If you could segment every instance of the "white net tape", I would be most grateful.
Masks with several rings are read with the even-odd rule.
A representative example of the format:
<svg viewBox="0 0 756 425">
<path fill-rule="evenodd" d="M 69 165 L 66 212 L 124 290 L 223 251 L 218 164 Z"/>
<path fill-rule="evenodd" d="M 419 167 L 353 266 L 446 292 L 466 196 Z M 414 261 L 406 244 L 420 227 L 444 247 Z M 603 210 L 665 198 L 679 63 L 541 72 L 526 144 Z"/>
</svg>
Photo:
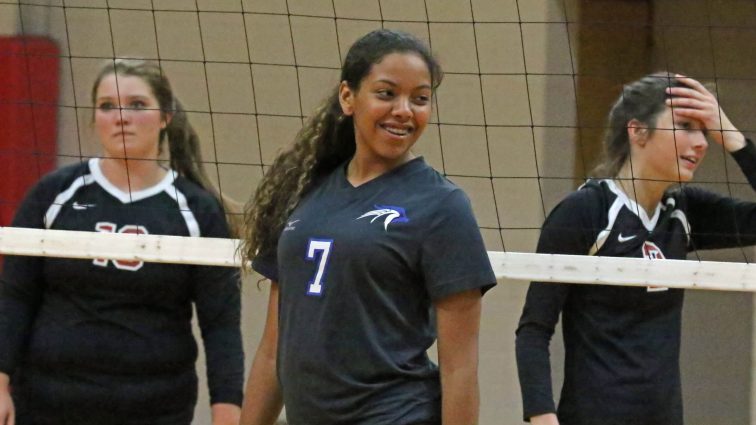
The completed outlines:
<svg viewBox="0 0 756 425">
<path fill-rule="evenodd" d="M 489 251 L 489 257 L 498 279 L 531 280 L 551 282 L 683 288 L 735 291 L 756 291 L 756 264 L 677 260 L 653 260 L 647 259 L 503 252 Z M 155 235 L 120 234 L 0 227 L 0 254 L 11 255 L 25 255 L 90 259 L 102 259 L 240 267 L 243 263 L 238 253 L 238 239 L 201 238 Z"/>
</svg>

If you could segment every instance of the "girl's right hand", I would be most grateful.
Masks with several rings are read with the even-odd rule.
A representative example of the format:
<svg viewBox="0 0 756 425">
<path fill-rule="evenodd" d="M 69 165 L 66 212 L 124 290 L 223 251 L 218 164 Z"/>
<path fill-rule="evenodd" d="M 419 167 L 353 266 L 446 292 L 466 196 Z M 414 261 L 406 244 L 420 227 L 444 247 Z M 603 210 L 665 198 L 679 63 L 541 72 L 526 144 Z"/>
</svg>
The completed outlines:
<svg viewBox="0 0 756 425">
<path fill-rule="evenodd" d="M 531 425 L 559 425 L 559 423 L 556 414 L 552 413 L 547 413 L 549 414 L 544 414 L 530 417 L 530 421 Z"/>
<path fill-rule="evenodd" d="M 13 403 L 10 392 L 9 378 L 7 374 L 0 373 L 0 425 L 15 425 L 15 412 Z"/>
</svg>

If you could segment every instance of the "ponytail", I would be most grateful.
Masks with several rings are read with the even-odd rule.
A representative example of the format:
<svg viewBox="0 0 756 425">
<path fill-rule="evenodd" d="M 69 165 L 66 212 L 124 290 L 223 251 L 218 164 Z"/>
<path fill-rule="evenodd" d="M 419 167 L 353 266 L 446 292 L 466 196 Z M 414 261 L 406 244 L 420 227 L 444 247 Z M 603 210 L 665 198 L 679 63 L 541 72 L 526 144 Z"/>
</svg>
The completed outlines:
<svg viewBox="0 0 756 425">
<path fill-rule="evenodd" d="M 149 86 L 157 100 L 162 113 L 168 124 L 160 133 L 159 148 L 162 153 L 164 141 L 168 141 L 170 158 L 170 167 L 180 175 L 193 182 L 212 194 L 221 205 L 225 213 L 232 236 L 237 237 L 241 234 L 238 214 L 241 209 L 235 201 L 219 193 L 208 177 L 204 167 L 200 151 L 198 135 L 189 122 L 185 111 L 175 96 L 167 78 L 157 64 L 142 60 L 116 59 L 106 63 L 100 71 L 93 84 L 91 96 L 93 104 L 95 102 L 98 88 L 103 78 L 112 74 L 137 77 L 141 79 Z"/>
<path fill-rule="evenodd" d="M 165 129 L 161 131 L 161 141 L 164 137 L 168 142 L 170 168 L 182 176 L 193 182 L 212 194 L 218 200 L 225 212 L 231 235 L 238 238 L 241 234 L 240 228 L 242 219 L 239 217 L 241 209 L 238 203 L 220 193 L 211 182 L 204 167 L 204 162 L 201 154 L 199 137 L 188 119 L 186 112 L 178 99 L 174 97 L 172 103 L 173 112 Z"/>
</svg>

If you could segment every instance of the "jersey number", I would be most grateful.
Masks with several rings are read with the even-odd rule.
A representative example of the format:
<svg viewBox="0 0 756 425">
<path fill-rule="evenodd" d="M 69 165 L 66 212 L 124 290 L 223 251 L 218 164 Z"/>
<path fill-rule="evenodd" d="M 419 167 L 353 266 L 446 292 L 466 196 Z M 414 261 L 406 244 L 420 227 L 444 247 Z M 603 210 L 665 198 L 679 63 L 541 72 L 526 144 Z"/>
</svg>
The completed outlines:
<svg viewBox="0 0 756 425">
<path fill-rule="evenodd" d="M 325 273 L 334 240 L 316 239 L 311 239 L 308 241 L 307 254 L 306 259 L 312 261 L 317 260 L 317 270 L 313 280 L 308 283 L 308 287 L 307 294 L 318 296 L 322 295 Z"/>
<path fill-rule="evenodd" d="M 645 241 L 642 247 L 642 253 L 645 258 L 654 260 L 659 259 L 666 259 L 661 249 L 654 243 L 649 241 Z M 670 288 L 667 287 L 657 286 L 647 286 L 647 292 L 655 292 L 666 291 Z"/>
<path fill-rule="evenodd" d="M 121 270 L 136 271 L 143 267 L 144 262 L 140 261 L 112 260 L 115 267 Z M 117 230 L 118 233 L 141 234 L 148 234 L 148 233 L 145 227 L 138 225 L 126 225 Z M 116 224 L 108 222 L 98 222 L 95 226 L 96 232 L 115 233 L 117 228 Z M 110 260 L 106 259 L 94 259 L 92 264 L 102 267 L 107 267 Z"/>
</svg>

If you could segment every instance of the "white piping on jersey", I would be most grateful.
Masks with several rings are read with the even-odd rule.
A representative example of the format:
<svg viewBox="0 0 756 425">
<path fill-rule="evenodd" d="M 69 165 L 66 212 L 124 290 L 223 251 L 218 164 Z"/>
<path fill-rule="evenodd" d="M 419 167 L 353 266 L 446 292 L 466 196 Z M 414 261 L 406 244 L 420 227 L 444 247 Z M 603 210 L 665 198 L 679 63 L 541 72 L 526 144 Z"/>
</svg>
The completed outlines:
<svg viewBox="0 0 756 425">
<path fill-rule="evenodd" d="M 195 237 L 200 237 L 200 232 L 199 225 L 193 213 L 189 208 L 186 198 L 178 189 L 174 184 L 177 174 L 172 170 L 168 170 L 165 177 L 158 184 L 142 190 L 129 193 L 123 191 L 109 182 L 102 172 L 100 167 L 98 158 L 91 158 L 89 164 L 96 181 L 105 190 L 125 204 L 141 200 L 158 194 L 164 192 L 177 202 L 180 211 L 183 217 L 190 236 Z"/>
<path fill-rule="evenodd" d="M 676 210 L 671 213 L 671 218 L 675 218 L 679 220 L 682 224 L 687 238 L 688 243 L 690 243 L 691 235 L 691 229 L 688 221 L 686 216 L 684 212 L 680 210 Z"/>
<path fill-rule="evenodd" d="M 85 175 L 75 178 L 71 185 L 62 192 L 58 194 L 46 212 L 44 218 L 44 222 L 45 228 L 50 229 L 61 209 L 64 204 L 73 197 L 78 189 L 84 186 L 92 184 L 95 180 L 92 174 L 85 174 Z"/>
<path fill-rule="evenodd" d="M 649 218 L 644 209 L 639 206 L 636 202 L 632 200 L 619 188 L 613 180 L 601 180 L 606 183 L 608 188 L 617 196 L 612 204 L 608 212 L 608 222 L 606 228 L 600 231 L 595 242 L 589 251 L 589 255 L 595 255 L 597 251 L 601 248 L 607 239 L 623 206 L 626 206 L 632 212 L 638 216 L 645 228 L 649 231 L 653 230 L 659 218 L 661 209 L 661 204 L 657 205 L 655 212 L 653 217 Z"/>
<path fill-rule="evenodd" d="M 178 204 L 179 209 L 185 221 L 190 236 L 195 237 L 200 237 L 200 232 L 199 225 L 193 213 L 189 208 L 186 198 L 173 184 L 164 189 L 165 193 L 175 200 Z M 173 175 L 173 172 L 169 173 Z"/>
<path fill-rule="evenodd" d="M 661 203 L 657 204 L 653 216 L 649 218 L 644 208 L 643 208 L 633 200 L 629 198 L 625 192 L 619 188 L 613 180 L 604 180 L 608 186 L 628 208 L 632 212 L 640 218 L 644 226 L 648 231 L 652 231 L 655 227 L 660 216 L 661 208 Z"/>
<path fill-rule="evenodd" d="M 137 191 L 125 192 L 111 183 L 104 175 L 99 164 L 100 158 L 93 158 L 89 160 L 89 166 L 92 174 L 95 180 L 103 189 L 123 203 L 126 204 L 141 200 L 155 195 L 167 189 L 172 186 L 176 176 L 174 172 L 170 171 L 166 173 L 165 177 L 155 185 L 142 190 Z"/>
<path fill-rule="evenodd" d="M 591 246 L 589 253 L 589 255 L 595 255 L 598 250 L 602 247 L 609 235 L 613 227 L 617 217 L 621 209 L 625 204 L 618 196 L 612 204 L 608 212 L 608 222 L 606 228 L 604 229 L 598 234 L 597 239 Z"/>
<path fill-rule="evenodd" d="M 108 181 L 102 173 L 98 158 L 93 158 L 89 160 L 90 173 L 77 177 L 67 189 L 58 194 L 46 213 L 44 219 L 45 226 L 49 229 L 65 203 L 72 198 L 79 188 L 96 182 L 106 191 L 125 204 L 131 203 L 164 192 L 176 201 L 184 219 L 190 236 L 199 237 L 200 233 L 199 225 L 194 215 L 188 206 L 187 198 L 173 184 L 177 174 L 170 169 L 165 178 L 156 185 L 146 189 L 129 194 L 120 190 Z"/>
</svg>

